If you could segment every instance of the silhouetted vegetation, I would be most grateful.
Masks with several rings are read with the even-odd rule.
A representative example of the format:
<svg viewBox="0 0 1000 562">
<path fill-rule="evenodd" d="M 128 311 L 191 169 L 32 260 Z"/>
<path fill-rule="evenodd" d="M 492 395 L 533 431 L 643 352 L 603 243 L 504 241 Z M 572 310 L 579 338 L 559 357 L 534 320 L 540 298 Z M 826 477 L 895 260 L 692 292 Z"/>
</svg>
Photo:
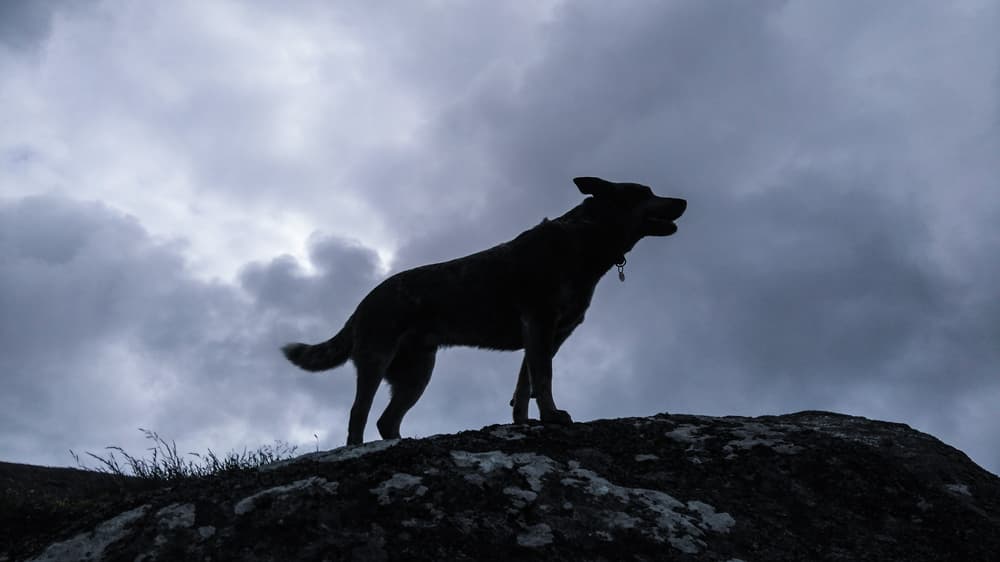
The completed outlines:
<svg viewBox="0 0 1000 562">
<path fill-rule="evenodd" d="M 81 469 L 109 474 L 122 478 L 135 478 L 151 482 L 166 482 L 242 471 L 293 457 L 298 447 L 281 441 L 276 441 L 274 445 L 265 445 L 253 451 L 231 451 L 221 457 L 209 448 L 205 454 L 191 452 L 181 455 L 174 440 L 167 441 L 155 431 L 139 428 L 153 445 L 147 450 L 151 453 L 148 458 L 134 456 L 119 446 L 108 446 L 106 457 L 87 451 L 86 455 L 100 463 L 96 468 L 85 466 L 77 453 L 69 451 Z"/>
</svg>

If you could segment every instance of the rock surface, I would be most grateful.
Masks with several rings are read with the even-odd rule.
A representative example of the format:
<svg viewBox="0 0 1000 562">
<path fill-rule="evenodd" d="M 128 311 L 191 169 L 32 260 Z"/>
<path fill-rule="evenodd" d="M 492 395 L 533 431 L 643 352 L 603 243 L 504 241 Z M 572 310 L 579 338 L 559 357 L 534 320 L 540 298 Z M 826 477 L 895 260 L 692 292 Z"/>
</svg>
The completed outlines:
<svg viewBox="0 0 1000 562">
<path fill-rule="evenodd" d="M 492 426 L 479 430 L 415 440 L 383 441 L 311 454 L 244 473 L 174 483 L 164 488 L 124 492 L 61 528 L 10 538 L 0 551 L 0 560 L 303 560 L 680 560 L 745 561 L 819 560 L 996 561 L 1000 557 L 1000 478 L 978 467 L 962 453 L 907 426 L 821 412 L 755 418 L 672 415 L 597 421 L 566 426 Z"/>
</svg>

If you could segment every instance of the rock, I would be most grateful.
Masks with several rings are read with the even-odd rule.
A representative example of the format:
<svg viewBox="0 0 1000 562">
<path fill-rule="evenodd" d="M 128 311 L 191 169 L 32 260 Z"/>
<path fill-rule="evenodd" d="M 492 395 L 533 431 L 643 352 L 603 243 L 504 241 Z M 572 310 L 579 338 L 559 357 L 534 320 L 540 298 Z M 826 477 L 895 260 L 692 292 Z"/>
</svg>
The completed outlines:
<svg viewBox="0 0 1000 562">
<path fill-rule="evenodd" d="M 976 466 L 962 453 L 907 426 L 823 412 L 752 418 L 669 415 L 578 423 L 568 426 L 500 426 L 417 440 L 384 441 L 308 455 L 247 472 L 172 483 L 168 487 L 132 492 L 66 527 L 10 540 L 0 551 L 0 560 L 227 560 L 676 560 L 747 561 L 820 560 L 993 561 L 1000 550 L 1000 478 Z"/>
</svg>

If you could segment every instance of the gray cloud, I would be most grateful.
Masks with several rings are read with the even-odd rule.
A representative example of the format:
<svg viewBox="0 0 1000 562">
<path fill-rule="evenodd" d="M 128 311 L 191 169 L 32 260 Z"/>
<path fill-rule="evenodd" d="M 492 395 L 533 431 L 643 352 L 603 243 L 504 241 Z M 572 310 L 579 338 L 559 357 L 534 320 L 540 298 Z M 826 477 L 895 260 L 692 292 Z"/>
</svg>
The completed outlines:
<svg viewBox="0 0 1000 562">
<path fill-rule="evenodd" d="M 136 220 L 102 205 L 43 195 L 0 206 L 0 279 L 0 336 L 0 354 L 4 384 L 0 439 L 5 457 L 42 459 L 57 463 L 69 448 L 97 450 L 107 444 L 129 443 L 141 447 L 136 427 L 150 427 L 189 443 L 219 448 L 211 441 L 220 428 L 229 427 L 229 437 L 253 446 L 268 442 L 264 435 L 288 440 L 288 427 L 314 416 L 310 429 L 323 433 L 330 426 L 317 402 L 329 391 L 328 379 L 303 380 L 299 386 L 278 351 L 279 344 L 305 327 L 324 331 L 346 304 L 341 298 L 356 298 L 362 285 L 374 278 L 374 259 L 370 251 L 331 240 L 317 240 L 312 256 L 322 275 L 306 276 L 287 257 L 246 267 L 241 287 L 193 279 L 176 244 L 154 240 Z M 322 276 L 332 260 L 351 267 Z"/>
<path fill-rule="evenodd" d="M 49 35 L 52 25 L 52 19 L 56 11 L 63 8 L 70 3 L 60 0 L 43 0 L 35 1 L 11 0 L 0 4 L 0 45 L 19 51 L 30 51 L 36 49 Z"/>
<path fill-rule="evenodd" d="M 1000 310 L 995 288 L 998 202 L 993 189 L 998 173 L 1000 61 L 994 5 L 922 3 L 902 7 L 788 2 L 652 2 L 612 8 L 598 1 L 514 5 L 303 7 L 278 11 L 263 3 L 205 13 L 173 6 L 153 19 L 159 33 L 137 38 L 127 12 L 68 20 L 83 48 L 56 32 L 43 80 L 32 90 L 45 112 L 15 96 L 20 112 L 9 116 L 26 138 L 0 133 L 0 182 L 15 195 L 0 212 L 3 315 L 4 384 L 12 387 L 0 425 L 2 458 L 54 459 L 65 447 L 121 441 L 140 423 L 212 448 L 279 437 L 340 443 L 354 388 L 351 366 L 321 376 L 299 373 L 283 362 L 276 348 L 288 340 L 318 341 L 329 337 L 384 274 L 376 247 L 393 271 L 478 251 L 566 210 L 582 198 L 569 180 L 579 174 L 640 181 L 692 203 L 676 237 L 641 242 L 629 257 L 626 282 L 602 281 L 587 320 L 556 359 L 556 397 L 579 419 L 673 411 L 752 414 L 824 408 L 910 423 L 964 449 L 982 465 L 997 471 L 995 402 Z M 446 349 L 427 393 L 404 423 L 404 433 L 422 435 L 506 420 L 519 355 Z M 235 279 L 208 281 L 193 264 L 234 260 Z M 18 199 L 51 189 L 109 202 L 102 206 L 60 197 Z M 284 224 L 293 222 L 305 252 L 291 247 Z M 79 421 L 76 439 L 52 428 Z"/>
<path fill-rule="evenodd" d="M 566 180 L 584 172 L 645 181 L 665 192 L 690 197 L 692 204 L 678 237 L 660 250 L 647 241 L 636 250 L 627 287 L 601 285 L 590 320 L 567 345 L 562 355 L 583 354 L 603 341 L 630 351 L 598 373 L 592 366 L 582 384 L 599 386 L 591 396 L 581 393 L 577 409 L 600 416 L 663 409 L 762 412 L 776 409 L 826 407 L 903 420 L 944 436 L 968 413 L 962 403 L 979 390 L 995 396 L 996 335 L 968 299 L 989 301 L 995 290 L 984 285 L 964 286 L 947 262 L 955 258 L 951 229 L 958 223 L 977 234 L 972 247 L 986 248 L 985 240 L 997 236 L 988 216 L 952 215 L 949 198 L 972 198 L 976 208 L 995 208 L 995 200 L 977 201 L 982 184 L 965 178 L 975 169 L 996 171 L 996 163 L 948 164 L 946 153 L 969 139 L 937 137 L 936 127 L 957 111 L 935 87 L 912 94 L 907 89 L 912 80 L 935 76 L 978 82 L 972 71 L 966 76 L 948 66 L 920 67 L 919 51 L 900 50 L 896 69 L 857 61 L 858 49 L 878 46 L 871 32 L 912 33 L 941 14 L 933 6 L 900 29 L 892 13 L 838 20 L 851 48 L 819 54 L 793 25 L 812 29 L 809 13 L 752 5 L 724 11 L 692 3 L 659 15 L 645 12 L 610 18 L 575 5 L 557 21 L 543 59 L 525 71 L 524 88 L 501 99 L 490 91 L 455 108 L 479 134 L 472 135 L 500 178 L 482 189 L 488 202 L 475 217 L 453 222 L 463 244 L 488 229 L 495 241 L 512 233 L 500 231 L 517 222 L 526 227 L 543 214 L 556 214 L 579 197 Z M 401 266 L 441 257 L 442 249 L 457 242 L 447 229 L 401 249 Z M 958 173 L 945 190 L 920 175 L 940 165 Z M 972 454 L 991 466 L 998 462 L 982 440 Z M 861 70 L 877 81 L 865 88 L 855 73 Z M 970 258 L 959 265 L 969 272 L 981 266 Z M 976 140 L 995 146 L 995 130 Z M 956 335 L 954 329 L 984 334 L 971 339 Z M 627 395 L 621 405 L 596 398 Z M 975 62 L 996 73 L 995 59 Z M 937 142 L 941 155 L 924 152 Z M 625 377 L 634 388 L 614 382 Z M 982 431 L 996 433 L 994 421 Z M 954 35 L 944 29 L 937 40 Z"/>
<path fill-rule="evenodd" d="M 290 256 L 283 256 L 266 263 L 251 263 L 240 273 L 239 285 L 248 292 L 259 306 L 275 309 L 283 314 L 311 317 L 321 320 L 345 319 L 353 310 L 349 303 L 358 301 L 377 281 L 378 256 L 358 243 L 332 238 L 314 237 L 310 246 L 310 264 L 318 270 L 313 274 L 306 273 L 297 261 Z"/>
</svg>

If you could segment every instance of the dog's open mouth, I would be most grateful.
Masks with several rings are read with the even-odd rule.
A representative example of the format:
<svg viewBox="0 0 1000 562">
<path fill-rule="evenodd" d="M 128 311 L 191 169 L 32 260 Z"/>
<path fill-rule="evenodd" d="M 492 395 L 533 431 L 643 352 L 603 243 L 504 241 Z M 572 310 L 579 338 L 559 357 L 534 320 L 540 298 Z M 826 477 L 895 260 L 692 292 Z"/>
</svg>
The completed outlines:
<svg viewBox="0 0 1000 562">
<path fill-rule="evenodd" d="M 654 208 L 655 212 L 650 214 L 645 220 L 649 235 L 658 236 L 668 236 L 674 234 L 678 229 L 675 221 L 683 215 L 686 209 L 687 203 L 684 199 L 670 198 L 658 198 Z"/>
<path fill-rule="evenodd" d="M 674 234 L 678 229 L 676 223 L 672 220 L 664 218 L 650 218 L 647 222 L 650 235 L 659 236 L 668 236 Z"/>
</svg>

